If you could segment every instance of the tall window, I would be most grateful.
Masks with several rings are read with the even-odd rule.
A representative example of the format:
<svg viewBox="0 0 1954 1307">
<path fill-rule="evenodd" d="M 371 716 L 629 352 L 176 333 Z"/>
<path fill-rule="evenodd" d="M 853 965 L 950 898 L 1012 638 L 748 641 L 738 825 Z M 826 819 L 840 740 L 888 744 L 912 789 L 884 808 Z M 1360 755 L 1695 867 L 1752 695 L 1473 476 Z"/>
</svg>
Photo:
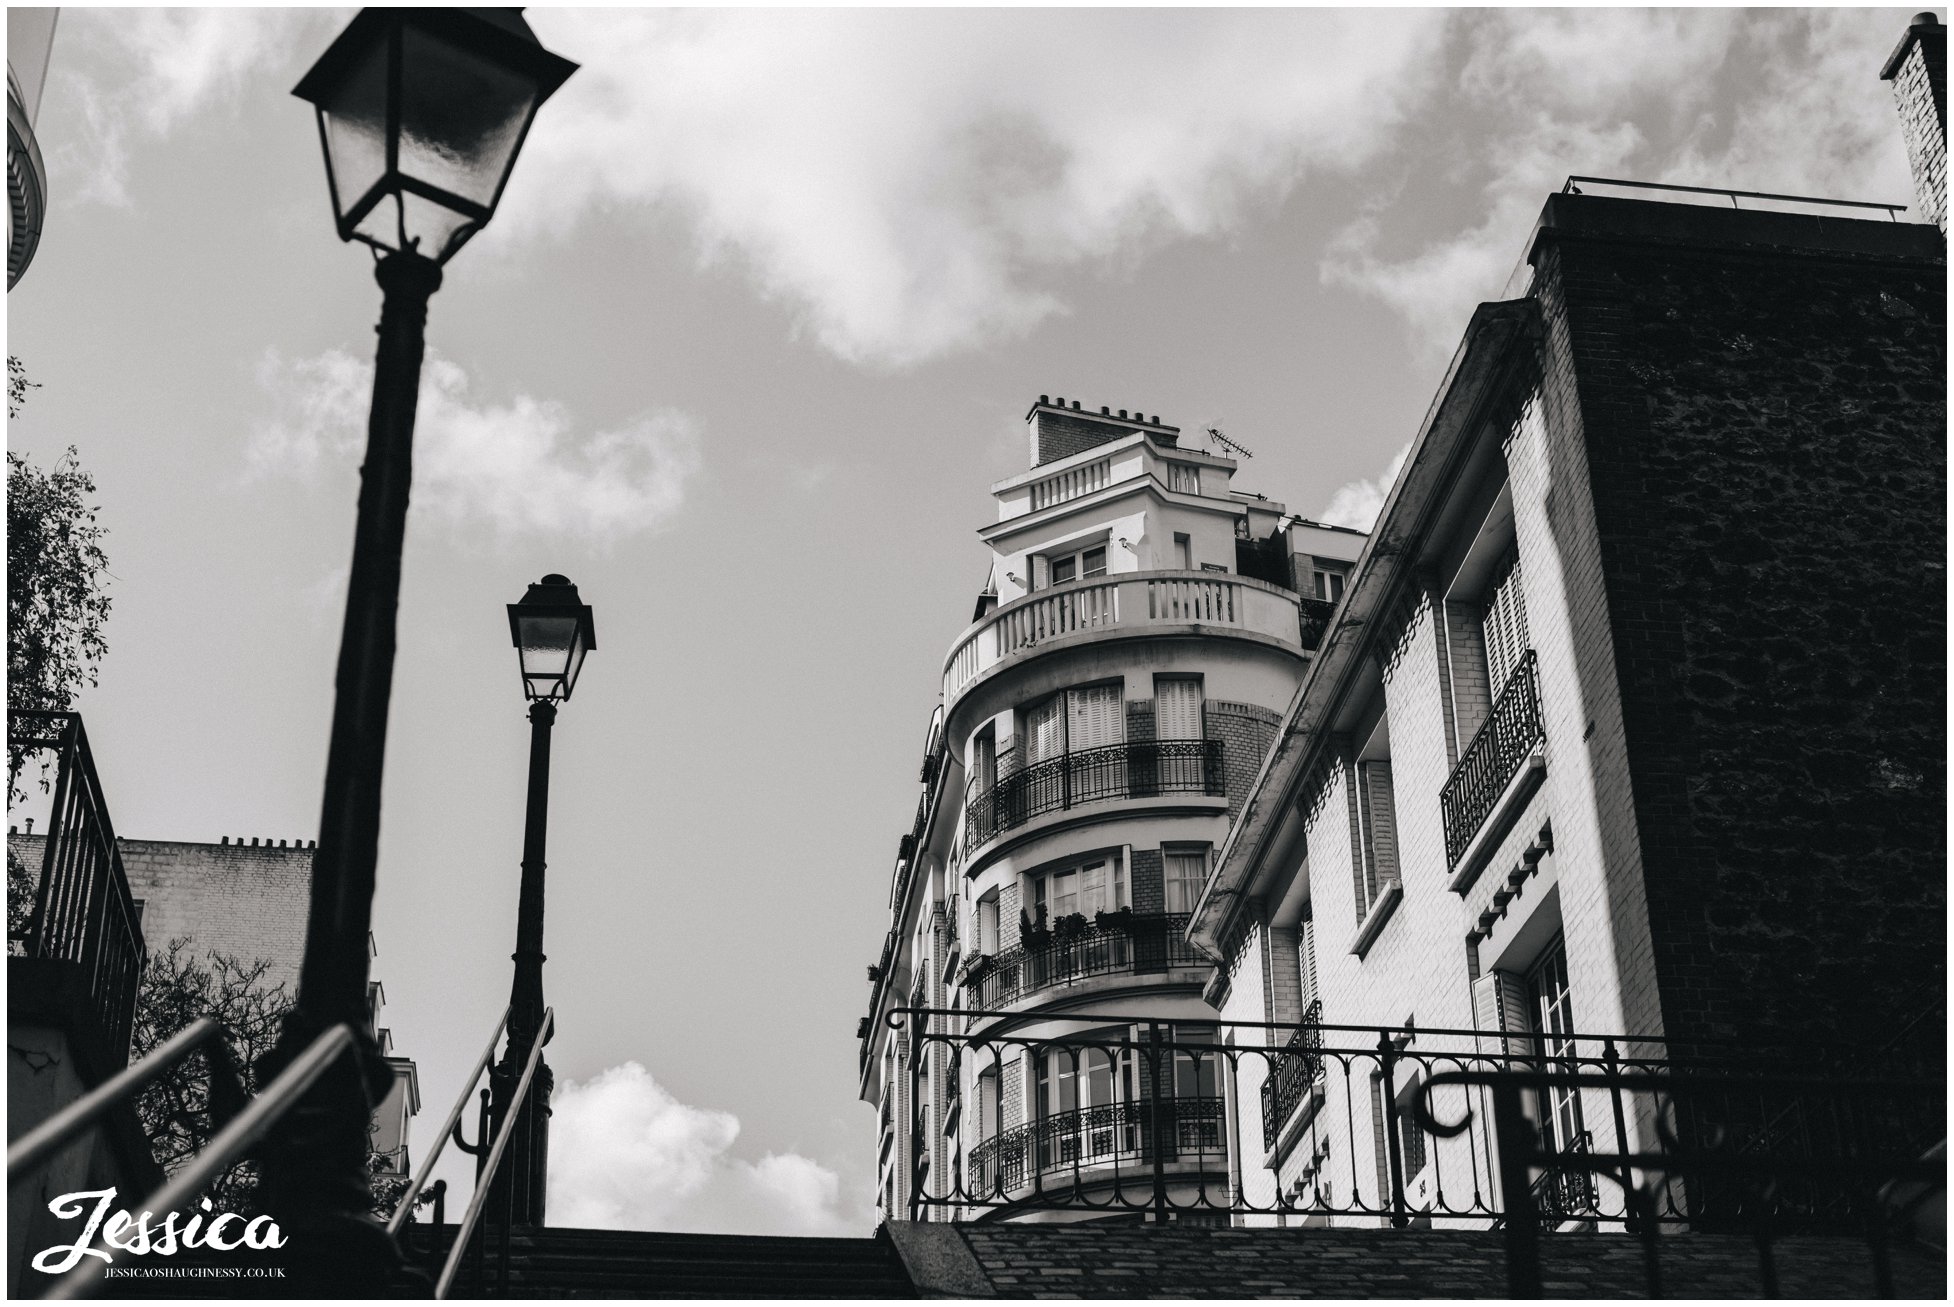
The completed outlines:
<svg viewBox="0 0 1954 1307">
<path fill-rule="evenodd" d="M 987 955 L 994 955 L 1000 951 L 999 928 L 999 900 L 997 890 L 992 890 L 979 900 L 976 907 L 974 950 Z"/>
<path fill-rule="evenodd" d="M 1170 914 L 1192 913 L 1207 877 L 1209 857 L 1206 848 L 1196 849 L 1163 850 L 1164 890 L 1164 911 Z"/>
<path fill-rule="evenodd" d="M 1359 829 L 1358 915 L 1360 922 L 1391 886 L 1400 882 L 1388 717 L 1380 720 L 1371 738 L 1358 755 L 1355 768 Z"/>
<path fill-rule="evenodd" d="M 1155 681 L 1155 738 L 1166 740 L 1200 739 L 1204 736 L 1203 717 L 1203 691 L 1201 678 L 1185 676 L 1156 676 Z"/>
<path fill-rule="evenodd" d="M 1511 550 L 1495 569 L 1487 591 L 1482 625 L 1490 693 L 1495 698 L 1507 682 L 1530 646 L 1517 550 Z"/>
<path fill-rule="evenodd" d="M 1345 574 L 1339 570 L 1320 568 L 1314 568 L 1312 576 L 1314 596 L 1320 600 L 1335 602 L 1341 599 L 1345 584 Z"/>
<path fill-rule="evenodd" d="M 1169 475 L 1169 489 L 1174 492 L 1198 495 L 1200 491 L 1199 466 L 1173 462 L 1167 464 Z"/>
<path fill-rule="evenodd" d="M 1027 763 L 1035 763 L 1062 755 L 1066 749 L 1064 706 L 1065 696 L 1061 694 L 1041 702 L 1027 711 L 1025 722 L 1025 758 Z"/>
<path fill-rule="evenodd" d="M 1527 980 L 1530 1002 L 1529 1016 L 1540 1054 L 1544 1059 L 1573 1058 L 1576 1052 L 1573 1033 L 1576 1028 L 1572 1010 L 1564 936 L 1558 936 L 1529 971 Z M 1548 1091 L 1542 1104 L 1545 1132 L 1555 1153 L 1578 1150 L 1585 1143 L 1579 1097 L 1575 1089 L 1557 1087 Z M 1548 1069 L 1574 1069 L 1572 1063 L 1556 1066 L 1550 1063 Z"/>
<path fill-rule="evenodd" d="M 1091 918 L 1098 912 L 1111 912 L 1130 905 L 1130 892 L 1123 862 L 1118 854 L 1109 854 L 1031 876 L 1030 899 L 1035 914 L 1041 910 L 1048 925 L 1066 916 L 1078 914 Z"/>
<path fill-rule="evenodd" d="M 1120 743 L 1123 738 L 1123 701 L 1121 684 L 1115 682 L 1066 691 L 1068 740 L 1065 747 L 1074 752 Z"/>
<path fill-rule="evenodd" d="M 1174 564 L 1179 570 L 1192 571 L 1194 567 L 1190 534 L 1176 532 L 1173 537 L 1174 547 Z"/>
</svg>

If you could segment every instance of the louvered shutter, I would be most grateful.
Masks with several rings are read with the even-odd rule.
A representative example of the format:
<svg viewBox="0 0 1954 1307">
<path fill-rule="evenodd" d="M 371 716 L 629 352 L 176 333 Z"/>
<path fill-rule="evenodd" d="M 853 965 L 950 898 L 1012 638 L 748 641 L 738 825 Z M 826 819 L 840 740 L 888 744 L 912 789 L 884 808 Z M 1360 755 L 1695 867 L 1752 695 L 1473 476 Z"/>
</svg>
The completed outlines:
<svg viewBox="0 0 1954 1307">
<path fill-rule="evenodd" d="M 1507 682 L 1529 646 L 1530 639 L 1527 627 L 1518 554 L 1509 554 L 1495 575 L 1495 580 L 1488 593 L 1483 625 L 1490 693 L 1496 698 Z"/>
<path fill-rule="evenodd" d="M 1530 996 L 1524 978 L 1516 973 L 1495 969 L 1479 977 L 1472 985 L 1474 1023 L 1477 1030 L 1491 1033 L 1494 1037 L 1481 1040 L 1482 1051 L 1493 1054 L 1523 1054 L 1530 1040 L 1501 1038 L 1500 1035 L 1525 1034 L 1531 1030 L 1529 1015 Z"/>
<path fill-rule="evenodd" d="M 1027 762 L 1034 763 L 1058 756 L 1065 751 L 1064 696 L 1055 696 L 1033 708 L 1027 715 L 1026 734 Z"/>
<path fill-rule="evenodd" d="M 1299 926 L 1298 943 L 1303 1008 L 1305 1013 L 1320 997 L 1317 974 L 1313 913 L 1304 917 Z"/>
<path fill-rule="evenodd" d="M 1202 683 L 1198 678 L 1176 677 L 1156 679 L 1156 737 L 1165 740 L 1199 739 L 1203 737 L 1202 708 Z"/>
<path fill-rule="evenodd" d="M 1115 684 L 1076 689 L 1068 692 L 1069 716 L 1068 730 L 1070 751 L 1077 752 L 1119 743 L 1123 738 L 1123 707 L 1121 686 Z"/>
</svg>

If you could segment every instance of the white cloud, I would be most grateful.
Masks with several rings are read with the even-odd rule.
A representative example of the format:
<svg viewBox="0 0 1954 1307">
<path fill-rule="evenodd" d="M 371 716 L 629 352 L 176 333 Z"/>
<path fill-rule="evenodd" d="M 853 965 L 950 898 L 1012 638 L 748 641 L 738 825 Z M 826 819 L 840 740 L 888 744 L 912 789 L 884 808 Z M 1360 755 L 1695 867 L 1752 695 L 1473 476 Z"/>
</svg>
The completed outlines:
<svg viewBox="0 0 1954 1307">
<path fill-rule="evenodd" d="M 1874 77 L 1894 33 L 1859 11 L 1603 10 L 1485 10 L 1456 16 L 1453 49 L 1463 61 L 1451 102 L 1420 115 L 1431 136 L 1428 160 L 1464 198 L 1455 221 L 1433 225 L 1428 212 L 1380 202 L 1343 229 L 1321 260 L 1322 278 L 1372 294 L 1403 316 L 1422 350 L 1434 360 L 1451 353 L 1474 303 L 1501 295 L 1544 198 L 1574 173 L 1855 199 L 1904 199 L 1911 190 L 1889 95 Z M 1411 250 L 1391 248 L 1414 225 L 1420 230 Z"/>
<path fill-rule="evenodd" d="M 239 7 L 68 9 L 62 13 L 50 71 L 81 109 L 77 140 L 51 162 L 78 179 L 77 198 L 128 205 L 127 170 L 131 150 L 139 141 L 165 138 L 195 114 L 217 107 L 235 108 L 241 91 L 283 68 L 297 51 L 322 47 L 346 11 Z"/>
<path fill-rule="evenodd" d="M 488 242 L 565 230 L 592 207 L 673 212 L 690 221 L 704 259 L 734 258 L 826 348 L 853 362 L 899 366 L 1021 332 L 1064 307 L 1057 277 L 1072 267 L 1115 267 L 1171 238 L 1220 234 L 1237 225 L 1246 204 L 1278 197 L 1314 168 L 1351 168 L 1385 144 L 1437 22 L 1427 14 L 1314 11 L 585 11 L 534 9 L 528 14 L 545 43 L 584 63 L 539 118 Z"/>
<path fill-rule="evenodd" d="M 457 527 L 484 526 L 503 536 L 534 535 L 601 541 L 659 526 L 680 510 L 688 481 L 699 467 L 697 423 L 677 410 L 656 410 L 619 429 L 581 435 L 562 405 L 522 394 L 503 404 L 477 402 L 470 394 L 470 378 L 460 366 L 430 352 L 424 366 L 416 427 L 415 496 L 417 507 Z M 357 458 L 364 446 L 371 387 L 372 365 L 335 349 L 315 358 L 289 361 L 269 351 L 260 362 L 259 383 L 276 399 L 276 416 L 253 432 L 247 458 L 256 471 L 305 474 L 325 459 Z"/>
<path fill-rule="evenodd" d="M 1358 479 L 1344 485 L 1334 492 L 1327 506 L 1317 516 L 1317 520 L 1368 532 L 1373 526 L 1411 450 L 1409 442 L 1394 455 L 1380 475 L 1374 479 Z"/>
<path fill-rule="evenodd" d="M 869 1203 L 845 1199 L 837 1172 L 798 1153 L 767 1153 L 754 1163 L 730 1155 L 741 1125 L 733 1114 L 682 1104 L 637 1061 L 605 1070 L 586 1082 L 564 1080 L 553 1096 L 549 1179 L 552 1223 L 566 1227 L 827 1235 L 868 1233 L 873 1219 Z"/>
</svg>

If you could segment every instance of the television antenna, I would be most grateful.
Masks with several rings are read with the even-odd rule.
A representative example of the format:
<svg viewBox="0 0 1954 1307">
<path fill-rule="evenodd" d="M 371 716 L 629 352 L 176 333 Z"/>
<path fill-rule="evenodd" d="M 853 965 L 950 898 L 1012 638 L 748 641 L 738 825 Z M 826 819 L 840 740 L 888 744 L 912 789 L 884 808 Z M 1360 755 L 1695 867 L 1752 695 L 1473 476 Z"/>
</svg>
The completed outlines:
<svg viewBox="0 0 1954 1307">
<path fill-rule="evenodd" d="M 1206 433 L 1210 440 L 1244 459 L 1253 457 L 1252 452 L 1245 447 L 1226 436 L 1218 427 L 1210 425 L 1205 428 Z"/>
</svg>

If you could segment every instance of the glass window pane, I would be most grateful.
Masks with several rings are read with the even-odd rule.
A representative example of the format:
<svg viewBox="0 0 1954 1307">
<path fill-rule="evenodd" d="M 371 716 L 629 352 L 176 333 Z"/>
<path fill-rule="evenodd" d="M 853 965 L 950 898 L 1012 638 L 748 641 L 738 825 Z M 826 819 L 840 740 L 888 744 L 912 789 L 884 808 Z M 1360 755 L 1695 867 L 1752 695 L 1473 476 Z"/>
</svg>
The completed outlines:
<svg viewBox="0 0 1954 1307">
<path fill-rule="evenodd" d="M 1095 549 L 1087 550 L 1083 555 L 1083 563 L 1084 575 L 1089 576 L 1103 575 L 1106 571 L 1106 550 L 1103 546 Z"/>
<path fill-rule="evenodd" d="M 1077 576 L 1077 559 L 1074 555 L 1052 560 L 1050 576 L 1053 585 L 1071 581 Z"/>
</svg>

